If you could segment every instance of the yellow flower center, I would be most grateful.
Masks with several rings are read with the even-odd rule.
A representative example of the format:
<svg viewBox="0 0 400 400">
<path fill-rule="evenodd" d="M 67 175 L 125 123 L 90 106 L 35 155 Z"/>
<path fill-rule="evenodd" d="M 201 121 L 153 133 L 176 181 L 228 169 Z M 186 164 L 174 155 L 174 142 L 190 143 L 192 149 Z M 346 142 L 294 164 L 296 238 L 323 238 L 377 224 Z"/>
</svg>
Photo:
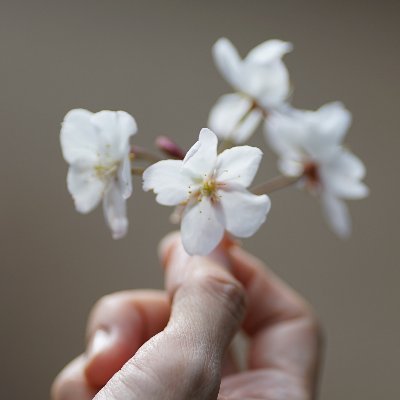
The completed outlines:
<svg viewBox="0 0 400 400">
<path fill-rule="evenodd" d="M 115 174 L 118 168 L 118 163 L 111 163 L 113 164 L 106 165 L 100 164 L 95 166 L 94 170 L 98 178 L 104 180 Z"/>
<path fill-rule="evenodd" d="M 203 181 L 203 185 L 201 189 L 201 194 L 205 196 L 210 197 L 214 195 L 216 191 L 217 187 L 217 183 L 215 182 L 216 181 L 211 179 L 204 182 Z"/>
</svg>

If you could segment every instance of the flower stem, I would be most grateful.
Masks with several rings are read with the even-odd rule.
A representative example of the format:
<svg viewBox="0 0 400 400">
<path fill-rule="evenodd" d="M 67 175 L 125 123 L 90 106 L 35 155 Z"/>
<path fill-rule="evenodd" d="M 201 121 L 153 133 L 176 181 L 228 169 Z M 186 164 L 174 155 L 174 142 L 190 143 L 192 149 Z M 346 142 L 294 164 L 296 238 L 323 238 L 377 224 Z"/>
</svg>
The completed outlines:
<svg viewBox="0 0 400 400">
<path fill-rule="evenodd" d="M 218 147 L 218 154 L 222 153 L 223 151 L 231 148 L 235 146 L 235 142 L 232 140 L 228 139 L 224 139 L 220 144 Z"/>
<path fill-rule="evenodd" d="M 145 170 L 145 168 L 136 167 L 132 167 L 131 170 L 131 174 L 133 175 L 142 176 Z"/>
<path fill-rule="evenodd" d="M 302 175 L 295 177 L 290 177 L 282 175 L 256 186 L 251 189 L 251 192 L 257 195 L 265 194 L 269 194 L 278 190 L 286 188 L 298 182 L 302 177 Z"/>
<path fill-rule="evenodd" d="M 144 160 L 153 163 L 157 162 L 162 160 L 163 158 L 157 155 L 142 147 L 138 146 L 134 145 L 136 146 L 132 146 L 131 151 L 131 155 L 132 153 L 133 157 L 139 160 Z"/>
</svg>

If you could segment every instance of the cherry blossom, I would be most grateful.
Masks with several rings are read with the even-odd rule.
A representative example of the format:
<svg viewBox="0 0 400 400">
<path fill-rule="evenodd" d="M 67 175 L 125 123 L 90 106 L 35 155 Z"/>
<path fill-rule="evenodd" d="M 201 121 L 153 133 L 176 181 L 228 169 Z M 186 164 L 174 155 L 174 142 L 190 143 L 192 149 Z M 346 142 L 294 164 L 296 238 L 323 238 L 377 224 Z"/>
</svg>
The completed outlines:
<svg viewBox="0 0 400 400">
<path fill-rule="evenodd" d="M 182 240 L 184 247 L 189 254 L 205 255 L 210 253 L 223 238 L 225 230 L 238 237 L 250 237 L 256 232 L 265 220 L 270 207 L 269 197 L 265 195 L 257 196 L 251 193 L 246 189 L 251 183 L 258 169 L 263 154 L 258 148 L 247 146 L 238 146 L 224 151 L 218 155 L 217 150 L 218 138 L 210 129 L 202 129 L 198 140 L 190 149 L 183 160 L 164 160 L 154 164 L 145 170 L 143 177 L 143 187 L 145 191 L 153 190 L 156 194 L 156 201 L 162 205 L 173 206 L 184 206 L 181 223 Z"/>
<path fill-rule="evenodd" d="M 128 227 L 128 222 L 126 214 L 126 199 L 130 197 L 132 192 L 131 169 L 129 153 L 130 149 L 129 138 L 137 132 L 137 127 L 134 118 L 124 111 L 102 111 L 95 113 L 82 109 L 74 109 L 67 113 L 62 124 L 60 137 L 63 156 L 69 164 L 69 169 L 67 177 L 67 186 L 74 200 L 77 211 L 81 213 L 87 213 L 91 211 L 102 201 L 105 220 L 112 232 L 113 238 L 117 239 L 122 237 L 126 234 Z"/>
<path fill-rule="evenodd" d="M 233 44 L 227 38 L 220 38 L 213 47 L 214 60 L 220 72 L 237 92 L 225 95 L 220 98 L 210 112 L 208 125 L 220 138 L 237 143 L 243 143 L 248 139 L 258 126 L 266 112 L 284 107 L 290 92 L 290 86 L 288 72 L 281 58 L 292 49 L 292 44 L 278 40 L 269 40 L 253 48 L 245 58 L 241 59 Z"/>
<path fill-rule="evenodd" d="M 368 187 L 361 181 L 365 175 L 365 167 L 361 160 L 342 145 L 343 139 L 351 123 L 351 114 L 340 102 L 335 102 L 324 105 L 316 111 L 292 110 L 286 113 L 274 112 L 268 119 L 265 124 L 267 140 L 272 148 L 279 156 L 278 167 L 285 176 L 302 177 L 300 183 L 312 192 L 320 196 L 327 221 L 335 233 L 342 237 L 349 236 L 351 229 L 351 220 L 344 199 L 360 199 L 368 196 Z"/>
</svg>

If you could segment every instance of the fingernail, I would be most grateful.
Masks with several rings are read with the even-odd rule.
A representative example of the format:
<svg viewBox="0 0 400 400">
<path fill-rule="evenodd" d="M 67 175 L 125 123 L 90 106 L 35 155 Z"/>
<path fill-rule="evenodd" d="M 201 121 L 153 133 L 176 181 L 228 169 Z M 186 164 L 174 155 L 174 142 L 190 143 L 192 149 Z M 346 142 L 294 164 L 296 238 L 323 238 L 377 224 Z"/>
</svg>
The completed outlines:
<svg viewBox="0 0 400 400">
<path fill-rule="evenodd" d="M 166 263 L 167 262 L 170 255 L 171 254 L 169 254 L 172 249 L 174 244 L 178 243 L 179 232 L 174 231 L 170 233 L 162 239 L 158 247 L 158 256 L 162 263 Z"/>
<path fill-rule="evenodd" d="M 87 355 L 88 359 L 92 359 L 101 353 L 103 353 L 106 349 L 110 347 L 112 343 L 112 336 L 110 332 L 103 329 L 98 329 L 95 333 L 89 344 L 87 352 Z"/>
<path fill-rule="evenodd" d="M 176 290 L 184 281 L 190 272 L 189 260 L 193 257 L 186 253 L 181 242 L 179 242 L 173 249 L 171 253 L 167 262 L 169 272 L 167 273 L 166 282 L 167 289 L 173 294 Z"/>
<path fill-rule="evenodd" d="M 218 248 L 211 253 L 210 253 L 208 257 L 218 265 L 219 265 L 224 268 L 230 270 L 230 263 L 225 250 L 220 248 Z"/>
</svg>

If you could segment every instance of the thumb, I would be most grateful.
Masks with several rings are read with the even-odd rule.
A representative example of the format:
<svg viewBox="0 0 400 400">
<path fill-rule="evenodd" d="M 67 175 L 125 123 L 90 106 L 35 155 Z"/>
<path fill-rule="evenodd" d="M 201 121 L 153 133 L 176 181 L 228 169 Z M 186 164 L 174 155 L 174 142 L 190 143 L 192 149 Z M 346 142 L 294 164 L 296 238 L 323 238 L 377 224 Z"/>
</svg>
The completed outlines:
<svg viewBox="0 0 400 400">
<path fill-rule="evenodd" d="M 169 255 L 166 264 L 166 279 L 170 282 L 175 280 L 172 274 L 185 270 L 184 279 L 175 279 L 179 283 L 171 286 L 172 306 L 171 318 L 165 330 L 146 342 L 139 350 L 96 396 L 96 400 L 134 400 L 138 399 L 187 400 L 213 400 L 217 399 L 221 377 L 221 364 L 226 349 L 239 327 L 244 314 L 244 291 L 238 281 L 220 264 L 209 258 L 195 256 L 191 257 L 184 252 L 179 238 L 175 238 L 168 249 Z"/>
</svg>

